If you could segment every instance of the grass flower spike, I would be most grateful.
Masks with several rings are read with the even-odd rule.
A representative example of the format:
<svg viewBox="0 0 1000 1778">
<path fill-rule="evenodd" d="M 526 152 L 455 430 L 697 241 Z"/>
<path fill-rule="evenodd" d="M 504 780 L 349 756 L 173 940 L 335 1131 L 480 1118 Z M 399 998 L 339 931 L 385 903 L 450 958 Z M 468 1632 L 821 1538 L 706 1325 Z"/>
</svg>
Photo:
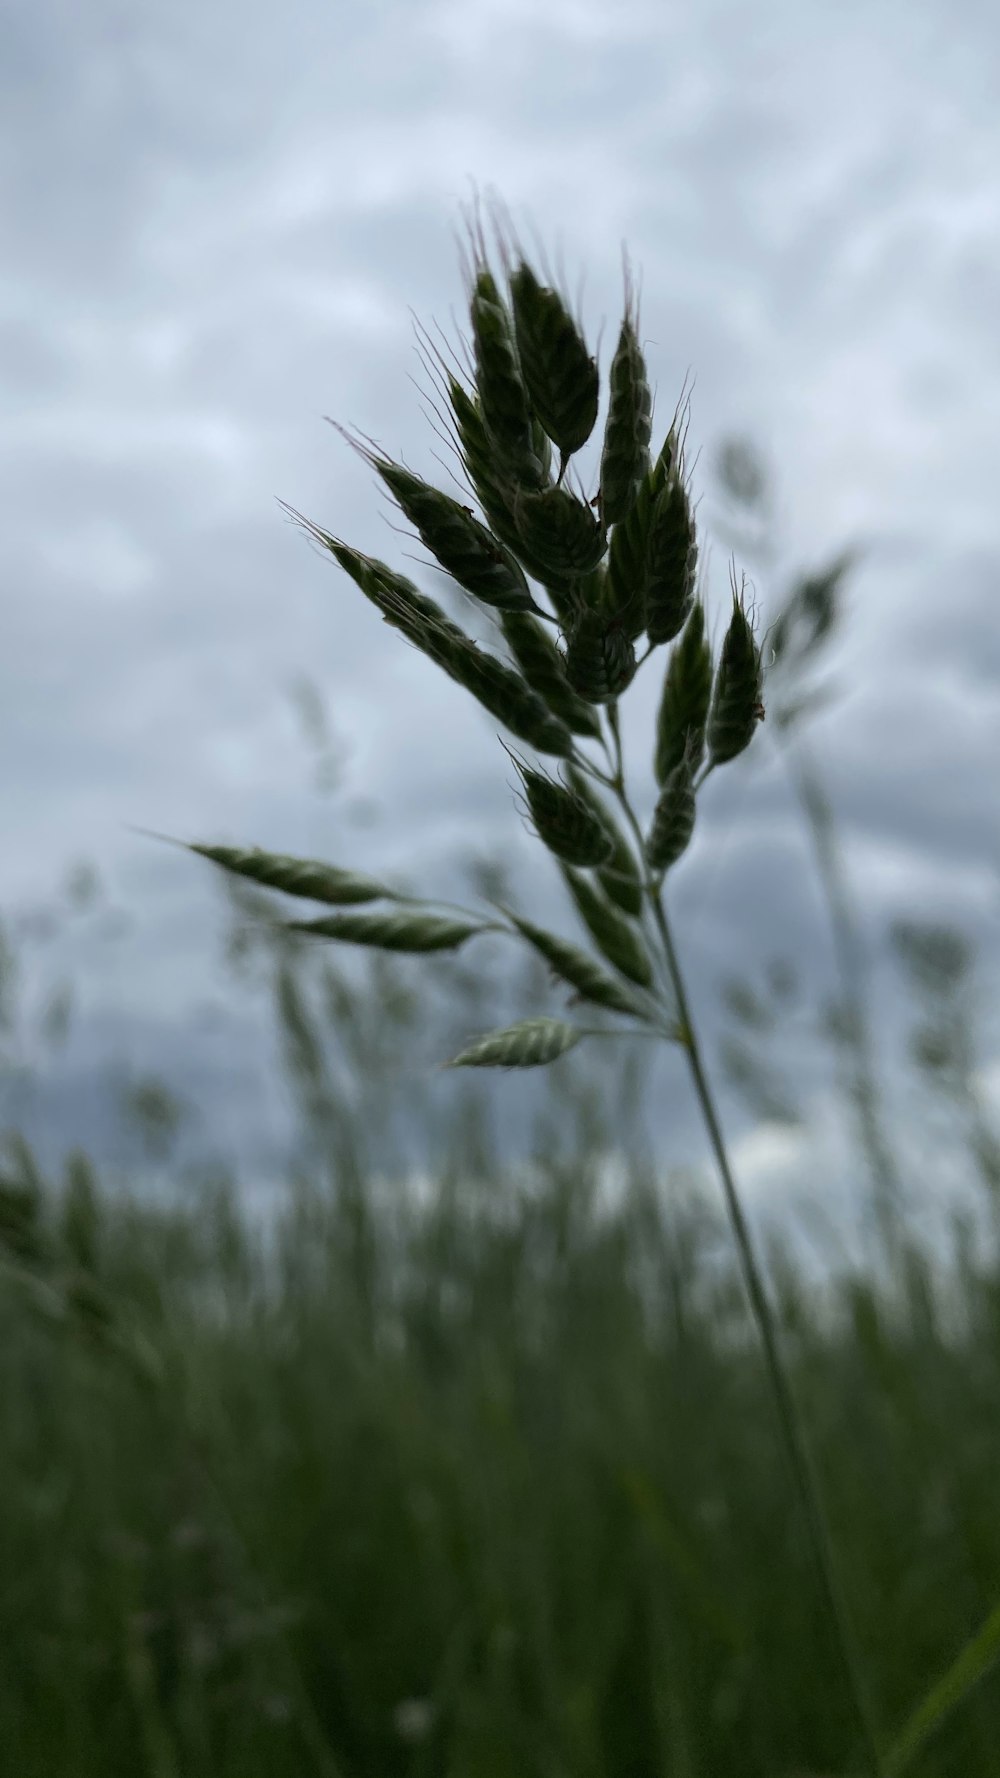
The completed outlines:
<svg viewBox="0 0 1000 1778">
<path fill-rule="evenodd" d="M 718 662 L 713 664 L 703 597 L 696 593 L 697 534 L 678 415 L 652 458 L 653 399 L 627 263 L 624 314 L 609 369 L 597 478 L 583 479 L 576 457 L 598 431 L 600 368 L 562 295 L 535 271 L 509 230 L 497 225 L 502 270 L 491 268 L 477 217 L 466 264 L 469 335 L 453 367 L 437 357 L 438 411 L 467 484 L 468 502 L 425 481 L 369 445 L 350 441 L 366 458 L 436 563 L 493 627 L 494 646 L 480 647 L 441 606 L 386 563 L 360 552 L 308 520 L 301 521 L 387 623 L 523 745 L 564 762 L 560 778 L 511 753 L 535 830 L 559 872 L 583 934 L 576 943 L 496 904 L 475 910 L 391 891 L 349 864 L 326 865 L 258 851 L 195 844 L 190 850 L 276 891 L 339 907 L 340 911 L 284 924 L 304 941 L 430 954 L 501 940 L 546 959 L 563 1006 L 469 1038 L 450 1066 L 521 1068 L 550 1066 L 583 1042 L 659 1037 L 688 1071 L 719 1177 L 783 1437 L 835 1634 L 857 1731 L 857 1757 L 871 1775 L 884 1770 L 819 1497 L 768 1298 L 725 1146 L 664 898 L 664 878 L 683 867 L 695 832 L 697 799 L 709 774 L 746 751 L 762 714 L 761 656 L 742 595 L 737 593 Z M 644 832 L 626 780 L 618 705 L 650 653 L 667 648 L 650 761 L 659 798 Z M 572 1016 L 581 1001 L 594 1011 L 587 1025 Z"/>
</svg>

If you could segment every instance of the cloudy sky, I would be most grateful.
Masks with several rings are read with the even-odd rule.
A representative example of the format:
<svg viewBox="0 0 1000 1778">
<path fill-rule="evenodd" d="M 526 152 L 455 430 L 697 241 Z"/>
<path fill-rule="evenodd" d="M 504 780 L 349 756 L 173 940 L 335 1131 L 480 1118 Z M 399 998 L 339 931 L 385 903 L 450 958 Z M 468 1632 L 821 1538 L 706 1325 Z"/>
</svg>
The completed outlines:
<svg viewBox="0 0 1000 1778">
<path fill-rule="evenodd" d="M 864 547 L 832 665 L 843 695 L 809 730 L 865 916 L 875 1008 L 889 1030 L 897 1014 L 884 934 L 896 915 L 956 918 L 979 945 L 984 981 L 1000 964 L 997 800 L 987 760 L 1000 751 L 1000 574 L 996 434 L 1000 365 L 1000 25 L 986 3 L 778 0 L 767 8 L 578 0 L 381 0 L 363 7 L 106 0 L 13 4 L 0 27 L 0 444 L 3 487 L 0 912 L 24 934 L 24 1033 L 64 977 L 73 980 L 77 1019 L 52 1071 L 46 1129 L 97 1142 L 95 1073 L 109 1056 L 201 1096 L 213 1126 L 255 1149 L 274 1126 L 264 1009 L 239 1014 L 221 956 L 226 917 L 212 867 L 129 831 L 129 822 L 188 839 L 256 845 L 399 873 L 446 894 L 459 859 L 502 852 L 522 890 L 570 933 L 556 879 L 518 817 L 494 725 L 382 623 L 350 582 L 291 525 L 276 499 L 421 579 L 372 475 L 323 417 L 357 426 L 428 479 L 444 477 L 412 317 L 456 343 L 466 320 L 458 246 L 472 193 L 498 192 L 522 234 L 558 262 L 606 371 L 622 310 L 622 243 L 637 274 L 658 444 L 687 377 L 693 388 L 690 437 L 716 635 L 726 599 L 728 541 L 712 537 L 714 453 L 727 434 L 751 435 L 773 472 L 775 568 L 748 563 L 765 617 L 795 567 L 820 565 L 849 541 Z M 672 903 L 697 1002 L 711 1028 L 721 977 L 786 953 L 820 986 L 829 978 L 830 939 L 807 843 L 772 732 L 762 729 L 750 755 L 705 787 L 696 842 L 677 877 Z M 638 802 L 650 807 L 649 742 L 660 669 L 646 669 L 624 709 Z M 101 905 L 43 943 L 29 919 L 62 907 L 83 861 L 98 873 Z M 306 676 L 326 717 L 339 786 L 326 794 L 293 689 Z M 754 1177 L 779 1150 L 733 1114 Z M 983 1057 L 985 1090 L 998 1085 L 996 1022 Z M 515 1124 L 522 1078 L 498 1088 Z M 577 463 L 596 487 L 596 436 Z"/>
</svg>

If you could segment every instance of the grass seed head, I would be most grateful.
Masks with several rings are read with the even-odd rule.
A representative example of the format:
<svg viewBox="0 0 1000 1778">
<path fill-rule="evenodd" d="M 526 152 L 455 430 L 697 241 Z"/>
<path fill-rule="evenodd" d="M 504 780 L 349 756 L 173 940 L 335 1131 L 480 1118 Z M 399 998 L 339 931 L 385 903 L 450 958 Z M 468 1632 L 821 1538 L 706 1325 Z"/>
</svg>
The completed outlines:
<svg viewBox="0 0 1000 1778">
<path fill-rule="evenodd" d="M 633 641 L 638 640 L 646 627 L 649 543 L 651 523 L 656 504 L 667 478 L 667 467 L 659 458 L 643 477 L 635 501 L 625 519 L 613 527 L 609 546 L 607 568 L 607 606 L 620 620 Z"/>
<path fill-rule="evenodd" d="M 733 586 L 733 615 L 720 652 L 708 726 L 708 745 L 710 762 L 714 765 L 728 762 L 744 751 L 749 744 L 763 711 L 761 700 L 762 678 L 761 658 L 751 622 L 747 615 L 741 590 L 739 594 Z"/>
<path fill-rule="evenodd" d="M 491 272 L 485 267 L 478 272 L 470 306 L 477 386 L 485 428 L 503 469 L 516 482 L 537 490 L 544 483 L 543 467 L 535 451 L 531 412 L 519 365 L 512 321 Z"/>
<path fill-rule="evenodd" d="M 217 845 L 191 843 L 187 848 L 230 872 L 267 887 L 275 888 L 287 894 L 333 905 L 359 904 L 381 899 L 395 899 L 393 892 L 375 880 L 357 873 L 316 861 L 271 853 L 258 848 L 248 849 Z"/>
<path fill-rule="evenodd" d="M 550 711 L 542 699 L 514 669 L 470 643 L 467 649 L 456 655 L 448 669 L 454 679 L 472 693 L 482 705 L 515 735 L 533 746 L 540 752 L 568 758 L 573 752 L 573 737 L 564 722 Z"/>
<path fill-rule="evenodd" d="M 668 775 L 657 802 L 646 843 L 646 856 L 650 869 L 657 874 L 663 873 L 680 858 L 690 843 L 695 822 L 696 804 L 691 765 L 691 748 Z"/>
<path fill-rule="evenodd" d="M 544 702 L 515 669 L 480 648 L 455 625 L 443 626 L 426 618 L 411 625 L 393 618 L 416 645 L 521 740 L 527 741 L 540 752 L 569 758 L 573 750 L 572 735 L 564 723 L 548 709 Z"/>
<path fill-rule="evenodd" d="M 548 1017 L 538 1017 L 481 1037 L 452 1059 L 448 1066 L 525 1067 L 546 1065 L 559 1058 L 580 1041 L 584 1033 L 561 1021 Z"/>
<path fill-rule="evenodd" d="M 694 605 L 683 632 L 672 651 L 665 676 L 657 723 L 654 766 L 658 785 L 663 786 L 688 749 L 692 772 L 696 771 L 702 757 L 712 689 L 712 659 L 710 646 L 705 636 L 704 609 L 700 601 Z"/>
<path fill-rule="evenodd" d="M 674 469 L 666 478 L 659 492 L 650 519 L 647 537 L 646 626 L 650 643 L 654 646 L 671 641 L 680 633 L 692 609 L 698 553 L 694 521 L 688 494 L 679 470 Z"/>
<path fill-rule="evenodd" d="M 626 310 L 610 372 L 610 394 L 600 471 L 601 511 L 606 526 L 619 523 L 626 517 L 637 495 L 640 484 L 648 469 L 652 414 L 652 397 L 643 356 L 637 335 L 638 315 L 634 319 L 631 287 L 626 266 Z"/>
<path fill-rule="evenodd" d="M 632 846 L 611 810 L 588 777 L 574 766 L 570 764 L 568 776 L 573 789 L 585 801 L 605 827 L 611 840 L 612 850 L 608 863 L 597 870 L 599 881 L 606 894 L 626 913 L 633 918 L 641 914 L 643 903 L 642 877 Z"/>
<path fill-rule="evenodd" d="M 292 508 L 286 507 L 299 523 L 328 550 L 381 613 L 386 622 L 399 629 L 419 646 L 421 629 L 430 626 L 443 637 L 449 636 L 458 644 L 470 641 L 464 632 L 448 618 L 442 607 L 416 587 L 414 583 L 379 560 L 353 548 L 304 518 Z"/>
<path fill-rule="evenodd" d="M 641 1010 L 630 992 L 592 957 L 556 934 L 551 933 L 513 912 L 508 916 L 526 939 L 547 962 L 558 977 L 574 988 L 580 997 L 621 1013 L 641 1017 Z"/>
<path fill-rule="evenodd" d="M 393 951 L 424 953 L 455 949 L 484 929 L 482 923 L 464 921 L 418 912 L 395 909 L 377 913 L 345 913 L 328 916 L 309 922 L 284 922 L 285 930 Z"/>
<path fill-rule="evenodd" d="M 619 972 L 638 985 L 647 988 L 654 982 L 652 966 L 639 933 L 584 876 L 568 866 L 563 866 L 563 874 L 579 913 L 591 936 L 603 955 Z"/>
<path fill-rule="evenodd" d="M 530 266 L 522 260 L 513 274 L 510 285 L 520 366 L 530 403 L 545 431 L 562 455 L 560 478 L 568 458 L 586 443 L 596 423 L 601 385 L 595 360 L 590 356 L 581 333 L 556 290 L 541 286 Z"/>
<path fill-rule="evenodd" d="M 566 863 L 581 867 L 600 865 L 609 859 L 613 847 L 607 829 L 584 800 L 571 790 L 541 773 L 534 771 L 515 758 L 538 836 L 553 854 Z"/>
<path fill-rule="evenodd" d="M 601 611 L 583 610 L 571 619 L 566 636 L 565 669 L 568 682 L 578 694 L 592 704 L 601 704 L 619 696 L 626 690 L 635 674 L 637 664 L 634 645 L 622 624 Z"/>
<path fill-rule="evenodd" d="M 600 724 L 594 710 L 572 690 L 565 675 L 563 660 L 555 643 L 537 618 L 529 613 L 506 612 L 501 615 L 501 627 L 508 646 L 527 683 L 574 733 L 592 739 L 600 738 Z"/>
<path fill-rule="evenodd" d="M 460 503 L 399 466 L 366 452 L 367 456 L 437 562 L 462 587 L 485 604 L 501 610 L 531 610 L 535 605 L 521 567 L 497 539 Z"/>
<path fill-rule="evenodd" d="M 592 571 L 602 562 L 606 547 L 606 538 L 590 507 L 562 487 L 554 486 L 539 492 L 516 491 L 513 502 L 513 515 L 519 536 L 531 556 L 564 580 Z"/>
</svg>

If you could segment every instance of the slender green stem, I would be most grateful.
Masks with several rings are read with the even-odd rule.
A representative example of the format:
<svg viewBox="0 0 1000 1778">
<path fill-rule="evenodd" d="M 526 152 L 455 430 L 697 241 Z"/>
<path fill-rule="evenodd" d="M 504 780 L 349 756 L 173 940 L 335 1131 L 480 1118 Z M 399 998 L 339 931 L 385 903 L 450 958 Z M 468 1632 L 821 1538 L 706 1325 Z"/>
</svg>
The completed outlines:
<svg viewBox="0 0 1000 1778">
<path fill-rule="evenodd" d="M 646 889 L 676 999 L 679 1022 L 701 1112 L 722 1181 L 725 1200 L 744 1283 L 764 1353 L 769 1380 L 795 1485 L 805 1518 L 847 1682 L 858 1719 L 868 1772 L 872 1778 L 884 1778 L 885 1772 L 861 1658 L 836 1568 L 831 1538 L 821 1500 L 819 1483 L 779 1342 L 778 1331 L 731 1166 L 715 1102 L 704 1066 L 686 989 L 659 885 L 646 881 Z M 642 852 L 642 833 L 625 788 L 623 758 L 617 708 L 613 703 L 607 710 L 617 758 L 616 793 Z"/>
</svg>

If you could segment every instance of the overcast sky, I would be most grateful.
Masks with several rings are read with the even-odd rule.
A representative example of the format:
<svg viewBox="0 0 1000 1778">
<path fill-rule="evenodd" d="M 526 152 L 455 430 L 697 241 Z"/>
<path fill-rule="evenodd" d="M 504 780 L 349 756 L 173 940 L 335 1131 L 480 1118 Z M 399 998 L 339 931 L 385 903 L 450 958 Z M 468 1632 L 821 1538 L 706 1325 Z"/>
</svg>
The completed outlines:
<svg viewBox="0 0 1000 1778">
<path fill-rule="evenodd" d="M 419 544 L 398 534 L 372 474 L 323 418 L 356 425 L 427 478 L 443 478 L 410 311 L 455 343 L 466 323 L 457 242 L 472 191 L 497 190 L 529 245 L 534 231 L 561 267 L 606 372 L 622 310 L 622 242 L 641 281 L 641 330 L 654 387 L 658 446 L 687 375 L 706 554 L 715 448 L 727 433 L 751 434 L 773 468 L 781 573 L 753 575 L 765 617 L 792 566 L 821 564 L 847 541 L 865 545 L 835 666 L 845 696 L 811 730 L 868 924 L 877 1006 L 892 1021 L 891 982 L 875 966 L 894 915 L 954 916 L 979 943 L 987 976 L 1000 962 L 997 798 L 988 760 L 1000 754 L 1000 569 L 996 434 L 1000 374 L 1000 23 L 986 2 L 749 5 L 509 0 L 265 6 L 12 0 L 0 26 L 0 380 L 2 647 L 0 651 L 0 908 L 6 917 L 58 901 L 75 866 L 88 859 L 131 927 L 113 944 L 79 920 L 66 941 L 26 950 L 26 1001 L 68 973 L 81 1007 L 50 1104 L 64 1146 L 94 1109 L 93 1068 L 104 1051 L 216 1095 L 220 1125 L 264 1140 L 259 1020 L 203 1029 L 205 1008 L 234 998 L 220 960 L 221 890 L 210 865 L 127 831 L 130 822 L 194 840 L 253 844 L 406 875 L 445 894 L 461 856 L 502 851 L 524 890 L 570 933 L 556 878 L 519 819 L 494 724 L 381 623 L 354 586 L 289 523 L 276 499 L 421 579 Z M 830 941 L 793 798 L 766 726 L 748 757 L 705 787 L 696 842 L 675 880 L 675 923 L 706 1018 L 723 973 L 784 951 L 823 978 Z M 304 673 L 319 692 L 344 773 L 339 791 L 324 797 L 290 688 Z M 626 734 L 641 804 L 650 807 L 649 740 L 662 669 L 649 667 L 626 703 Z M 711 543 L 708 599 L 718 634 L 726 600 L 727 544 Z M 499 1086 L 513 1119 L 524 1082 L 511 1075 Z M 994 1021 L 984 1082 L 1000 1086 Z M 746 1132 L 748 1171 L 772 1143 Z M 597 437 L 577 462 L 596 487 Z"/>
</svg>

